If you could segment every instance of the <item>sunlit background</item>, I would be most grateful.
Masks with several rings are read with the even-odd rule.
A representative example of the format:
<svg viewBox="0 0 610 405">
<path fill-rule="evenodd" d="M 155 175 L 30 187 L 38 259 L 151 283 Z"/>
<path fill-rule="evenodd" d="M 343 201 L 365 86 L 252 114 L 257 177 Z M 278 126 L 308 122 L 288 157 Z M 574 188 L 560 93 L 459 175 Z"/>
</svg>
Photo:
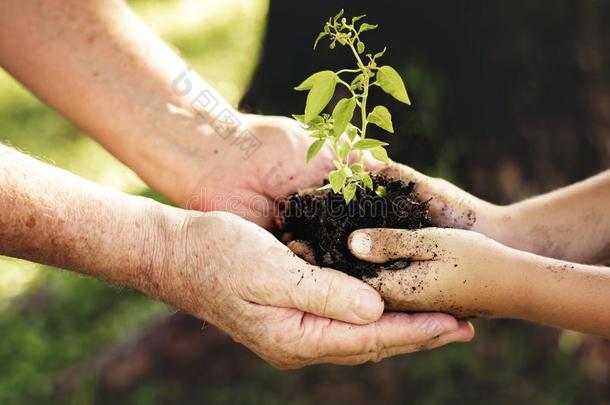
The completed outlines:
<svg viewBox="0 0 610 405">
<path fill-rule="evenodd" d="M 476 321 L 479 336 L 473 343 L 352 368 L 321 366 L 284 373 L 269 367 L 216 330 L 134 292 L 63 271 L 0 256 L 0 404 L 76 404 L 99 403 L 153 404 L 396 403 L 443 403 L 447 402 L 567 404 L 610 403 L 610 346 L 605 340 L 513 321 Z M 546 1 L 536 6 L 523 0 L 502 6 L 480 1 L 436 1 L 425 3 L 347 1 L 349 13 L 367 12 L 383 26 L 374 45 L 390 44 L 389 56 L 404 74 L 416 106 L 396 119 L 401 137 L 393 140 L 391 155 L 428 173 L 445 176 L 480 196 L 496 202 L 508 202 L 576 181 L 610 165 L 610 30 L 610 7 L 607 1 Z M 335 13 L 342 1 L 285 2 L 258 0 L 132 0 L 133 8 L 229 101 L 251 111 L 288 115 L 302 108 L 303 98 L 290 89 L 309 73 L 339 62 L 327 49 L 314 54 L 310 43 L 325 17 Z M 79 175 L 118 190 L 158 198 L 138 177 L 75 127 L 23 89 L 6 73 L 0 70 L 0 139 Z"/>
</svg>

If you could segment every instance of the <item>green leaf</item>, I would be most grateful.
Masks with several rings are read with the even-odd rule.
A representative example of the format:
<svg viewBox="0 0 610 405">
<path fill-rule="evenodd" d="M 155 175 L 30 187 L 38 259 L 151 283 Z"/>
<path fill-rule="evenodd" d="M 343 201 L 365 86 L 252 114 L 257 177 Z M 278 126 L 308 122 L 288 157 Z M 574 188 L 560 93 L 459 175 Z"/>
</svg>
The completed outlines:
<svg viewBox="0 0 610 405">
<path fill-rule="evenodd" d="M 307 128 L 310 130 L 320 130 L 324 129 L 325 123 L 325 122 L 324 118 L 320 116 L 316 116 L 311 120 L 307 123 Z M 302 118 L 303 122 L 305 120 L 305 116 L 303 114 Z"/>
<path fill-rule="evenodd" d="M 352 25 L 361 19 L 367 16 L 365 15 L 367 14 L 363 14 L 363 15 L 356 16 L 352 18 Z"/>
<path fill-rule="evenodd" d="M 318 139 L 310 145 L 307 152 L 306 163 L 310 162 L 321 149 L 324 145 L 326 140 L 322 139 Z"/>
<path fill-rule="evenodd" d="M 376 106 L 371 113 L 370 112 L 367 119 L 370 123 L 374 124 L 387 131 L 391 133 L 394 133 L 391 114 L 387 108 L 383 106 Z"/>
<path fill-rule="evenodd" d="M 354 163 L 349 165 L 350 169 L 355 173 L 358 173 L 363 171 L 364 170 L 364 166 L 360 163 Z"/>
<path fill-rule="evenodd" d="M 387 195 L 387 191 L 385 187 L 383 186 L 378 186 L 375 191 L 375 193 L 381 197 L 386 197 Z"/>
<path fill-rule="evenodd" d="M 336 193 L 339 193 L 343 187 L 344 184 L 347 176 L 346 175 L 345 171 L 341 170 L 333 170 L 329 175 L 329 182 L 333 191 Z"/>
<path fill-rule="evenodd" d="M 356 105 L 356 100 L 353 98 L 344 98 L 338 102 L 334 109 L 332 114 L 334 123 L 334 129 L 333 127 L 334 135 L 337 137 L 341 136 L 346 129 L 348 125 L 351 121 L 353 116 Z"/>
<path fill-rule="evenodd" d="M 356 149 L 361 150 L 368 150 L 381 146 L 385 146 L 389 144 L 375 139 L 366 138 L 368 139 L 359 140 L 352 146 Z"/>
<path fill-rule="evenodd" d="M 305 122 L 309 122 L 315 118 L 328 105 L 334 94 L 337 82 L 337 77 L 334 71 L 323 71 L 314 75 L 309 78 L 296 89 L 299 90 L 312 86 L 307 97 L 305 111 Z"/>
<path fill-rule="evenodd" d="M 320 80 L 327 80 L 331 75 L 335 75 L 333 71 L 327 70 L 325 71 L 321 71 L 313 74 L 304 80 L 301 84 L 294 88 L 294 90 L 301 91 L 311 90 L 316 82 Z"/>
<path fill-rule="evenodd" d="M 335 15 L 334 20 L 335 21 L 336 21 L 344 15 L 344 9 L 342 9 Z"/>
<path fill-rule="evenodd" d="M 347 205 L 355 196 L 356 191 L 357 187 L 355 183 L 350 183 L 343 188 L 343 193 L 344 199 Z"/>
<path fill-rule="evenodd" d="M 320 40 L 329 35 L 329 32 L 324 31 L 320 33 L 319 33 L 314 43 L 313 49 L 315 50 Z"/>
<path fill-rule="evenodd" d="M 352 147 L 349 143 L 343 143 L 338 147 L 337 156 L 343 162 L 351 151 Z"/>
<path fill-rule="evenodd" d="M 365 187 L 366 188 L 370 188 L 368 189 L 373 190 L 373 183 L 371 178 L 369 174 L 367 173 L 361 173 L 361 180 Z"/>
<path fill-rule="evenodd" d="M 393 68 L 387 65 L 382 67 L 378 70 L 376 83 L 383 89 L 383 91 L 389 94 L 399 101 L 409 105 L 411 104 L 410 100 L 403 81 L 397 71 Z"/>
<path fill-rule="evenodd" d="M 348 124 L 346 131 L 348 137 L 350 141 L 353 141 L 358 134 L 359 132 L 358 128 L 351 124 Z"/>
<path fill-rule="evenodd" d="M 385 48 L 381 51 L 375 54 L 373 57 L 375 59 L 382 57 L 385 53 L 387 49 L 387 47 L 383 47 Z"/>
<path fill-rule="evenodd" d="M 325 131 L 317 130 L 309 134 L 309 137 L 317 139 L 327 138 L 327 135 Z"/>
<path fill-rule="evenodd" d="M 362 84 L 365 77 L 361 72 L 360 74 L 356 75 L 350 84 L 350 88 L 353 90 L 358 90 L 362 88 Z"/>
<path fill-rule="evenodd" d="M 390 162 L 387 152 L 385 148 L 381 146 L 379 146 L 372 149 L 371 148 L 371 153 L 374 158 L 379 161 L 389 164 Z"/>
<path fill-rule="evenodd" d="M 365 47 L 364 43 L 360 42 L 357 42 L 357 50 L 359 54 L 360 54 L 364 53 L 365 49 Z"/>
<path fill-rule="evenodd" d="M 372 30 L 379 28 L 377 24 L 372 24 L 364 23 L 360 26 L 359 30 L 359 34 L 360 33 L 367 31 Z"/>
</svg>

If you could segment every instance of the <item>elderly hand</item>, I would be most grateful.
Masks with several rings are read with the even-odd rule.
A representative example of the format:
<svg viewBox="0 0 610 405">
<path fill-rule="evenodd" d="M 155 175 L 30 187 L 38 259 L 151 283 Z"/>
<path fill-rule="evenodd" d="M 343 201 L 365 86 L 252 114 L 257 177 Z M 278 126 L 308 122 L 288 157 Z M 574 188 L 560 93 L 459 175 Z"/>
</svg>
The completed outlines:
<svg viewBox="0 0 610 405">
<path fill-rule="evenodd" d="M 182 218 L 184 226 L 169 228 L 180 229 L 179 234 L 170 236 L 168 240 L 175 240 L 175 256 L 172 262 L 158 268 L 147 283 L 141 287 L 146 292 L 214 324 L 276 367 L 293 368 L 318 363 L 357 364 L 369 361 L 377 361 L 390 356 L 438 347 L 451 342 L 471 340 L 473 332 L 467 323 L 457 321 L 449 315 L 435 313 L 413 314 L 383 313 L 384 305 L 378 293 L 365 283 L 336 271 L 311 265 L 301 260 L 265 230 L 234 215 L 223 213 L 198 214 L 192 212 Z"/>
</svg>

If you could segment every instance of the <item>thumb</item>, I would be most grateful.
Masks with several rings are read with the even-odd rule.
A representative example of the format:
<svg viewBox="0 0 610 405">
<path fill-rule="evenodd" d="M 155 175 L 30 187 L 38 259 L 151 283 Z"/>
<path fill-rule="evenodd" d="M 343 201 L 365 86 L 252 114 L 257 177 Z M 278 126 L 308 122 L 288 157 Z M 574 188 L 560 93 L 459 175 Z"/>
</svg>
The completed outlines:
<svg viewBox="0 0 610 405">
<path fill-rule="evenodd" d="M 349 247 L 352 253 L 359 259 L 374 263 L 384 263 L 392 260 L 401 259 L 426 260 L 433 260 L 437 258 L 442 250 L 441 243 L 444 229 L 434 228 L 427 228 L 416 230 L 411 230 L 378 228 L 376 229 L 363 229 L 355 231 L 350 235 L 348 242 Z"/>
<path fill-rule="evenodd" d="M 378 292 L 370 286 L 359 280 L 344 273 L 331 269 L 312 266 L 306 266 L 299 277 L 298 286 L 294 289 L 294 284 L 290 283 L 289 295 L 290 303 L 299 310 L 325 318 L 329 318 L 355 324 L 367 324 L 377 321 L 384 312 L 384 303 Z"/>
</svg>

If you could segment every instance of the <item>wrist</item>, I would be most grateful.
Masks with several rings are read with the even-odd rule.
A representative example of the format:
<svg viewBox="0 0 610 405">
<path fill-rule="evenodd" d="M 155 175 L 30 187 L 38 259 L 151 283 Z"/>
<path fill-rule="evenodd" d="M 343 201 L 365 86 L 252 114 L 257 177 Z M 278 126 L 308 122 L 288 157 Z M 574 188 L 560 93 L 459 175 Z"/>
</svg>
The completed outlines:
<svg viewBox="0 0 610 405">
<path fill-rule="evenodd" d="M 512 247 L 519 242 L 517 229 L 518 225 L 518 213 L 512 205 L 502 206 L 480 201 L 480 205 L 477 209 L 477 220 L 472 230 L 480 233 L 506 246 Z"/>
<path fill-rule="evenodd" d="M 166 301 L 164 290 L 169 287 L 176 264 L 180 260 L 179 255 L 181 251 L 178 247 L 182 229 L 187 220 L 186 211 L 162 204 L 148 198 L 138 197 L 133 197 L 136 205 L 136 211 L 140 219 L 141 227 L 136 226 L 138 231 L 137 247 L 133 253 L 138 256 L 139 266 L 131 281 L 131 287 L 141 291 L 148 295 Z"/>
</svg>

